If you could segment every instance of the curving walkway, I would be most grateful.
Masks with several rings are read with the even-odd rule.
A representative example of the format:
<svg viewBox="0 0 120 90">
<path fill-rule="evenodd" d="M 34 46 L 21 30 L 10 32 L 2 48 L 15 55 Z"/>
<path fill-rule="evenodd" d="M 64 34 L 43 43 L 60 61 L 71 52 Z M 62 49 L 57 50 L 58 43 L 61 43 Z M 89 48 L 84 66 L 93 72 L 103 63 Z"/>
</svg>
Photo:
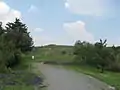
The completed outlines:
<svg viewBox="0 0 120 90">
<path fill-rule="evenodd" d="M 75 72 L 76 71 L 68 70 L 66 69 L 61 66 L 56 66 L 46 65 L 36 64 L 37 68 L 41 71 L 44 76 L 45 76 L 47 83 L 49 83 L 48 90 L 109 90 L 108 87 L 109 86 L 104 83 L 96 79 L 89 76 L 85 75 L 81 73 Z"/>
</svg>

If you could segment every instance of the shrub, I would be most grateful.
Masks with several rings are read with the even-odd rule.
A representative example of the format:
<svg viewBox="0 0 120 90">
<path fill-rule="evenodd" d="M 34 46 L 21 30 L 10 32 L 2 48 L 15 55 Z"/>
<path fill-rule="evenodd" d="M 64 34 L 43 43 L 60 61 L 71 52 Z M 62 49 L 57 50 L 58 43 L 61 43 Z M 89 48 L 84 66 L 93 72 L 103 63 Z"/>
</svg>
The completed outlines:
<svg viewBox="0 0 120 90">
<path fill-rule="evenodd" d="M 67 53 L 64 49 L 64 51 L 62 51 L 62 54 L 65 55 Z"/>
</svg>

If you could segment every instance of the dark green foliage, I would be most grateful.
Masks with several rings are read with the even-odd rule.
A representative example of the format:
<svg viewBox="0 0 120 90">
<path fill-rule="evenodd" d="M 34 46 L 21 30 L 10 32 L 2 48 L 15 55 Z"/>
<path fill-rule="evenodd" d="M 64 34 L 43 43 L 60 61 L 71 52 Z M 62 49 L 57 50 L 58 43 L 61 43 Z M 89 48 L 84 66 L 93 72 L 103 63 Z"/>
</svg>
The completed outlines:
<svg viewBox="0 0 120 90">
<path fill-rule="evenodd" d="M 0 22 L 0 34 L 1 36 L 4 32 L 4 29 L 2 27 L 2 22 Z"/>
<path fill-rule="evenodd" d="M 64 49 L 64 51 L 62 51 L 62 54 L 65 55 L 67 53 Z"/>
<path fill-rule="evenodd" d="M 27 28 L 26 25 L 22 23 L 19 19 L 16 19 L 14 23 L 8 23 L 6 26 L 6 28 L 2 28 L 2 23 L 0 26 L 0 71 L 2 72 L 7 71 L 5 70 L 9 67 L 12 67 L 17 65 L 20 64 L 22 56 L 21 58 L 21 54 L 32 50 L 33 44 L 32 38 L 30 36 L 28 30 L 27 32 Z"/>
<path fill-rule="evenodd" d="M 8 40 L 12 40 L 13 42 L 14 44 L 15 42 L 15 46 L 16 48 L 21 50 L 22 52 L 31 51 L 33 46 L 33 42 L 31 37 L 30 36 L 28 30 L 27 32 L 28 29 L 25 24 L 23 24 L 19 19 L 15 19 L 17 20 L 13 23 L 8 23 L 6 26 L 7 31 L 6 38 Z"/>
<path fill-rule="evenodd" d="M 111 47 L 107 47 L 107 40 L 102 41 L 100 38 L 100 41 L 95 43 L 96 44 L 90 44 L 89 42 L 85 42 L 84 40 L 84 42 L 78 41 L 75 43 L 74 49 L 75 61 L 76 61 L 83 64 L 87 64 L 91 66 L 97 67 L 97 68 L 101 69 L 102 74 L 103 73 L 105 69 L 111 70 L 114 71 L 120 71 L 120 50 L 119 46 L 117 47 L 113 46 Z"/>
</svg>

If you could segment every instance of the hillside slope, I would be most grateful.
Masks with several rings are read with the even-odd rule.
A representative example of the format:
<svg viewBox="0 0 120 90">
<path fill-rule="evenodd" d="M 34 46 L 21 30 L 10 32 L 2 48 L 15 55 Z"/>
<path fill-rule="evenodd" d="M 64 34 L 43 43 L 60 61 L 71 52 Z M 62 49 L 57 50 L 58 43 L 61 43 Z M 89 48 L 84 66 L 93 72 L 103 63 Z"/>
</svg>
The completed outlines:
<svg viewBox="0 0 120 90">
<path fill-rule="evenodd" d="M 69 46 L 55 45 L 50 45 L 46 46 L 40 47 L 35 47 L 35 50 L 31 53 L 33 54 L 30 54 L 35 56 L 35 60 L 38 61 L 57 61 L 55 60 L 60 61 L 68 61 L 69 59 L 69 61 L 73 60 L 74 56 L 73 55 L 73 46 Z"/>
</svg>

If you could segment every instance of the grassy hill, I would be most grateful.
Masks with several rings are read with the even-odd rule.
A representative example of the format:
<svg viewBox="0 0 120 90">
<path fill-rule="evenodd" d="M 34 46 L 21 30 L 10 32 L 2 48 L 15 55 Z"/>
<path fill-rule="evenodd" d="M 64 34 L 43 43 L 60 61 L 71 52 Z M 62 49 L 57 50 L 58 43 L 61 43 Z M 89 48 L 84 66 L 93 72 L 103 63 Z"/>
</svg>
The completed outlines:
<svg viewBox="0 0 120 90">
<path fill-rule="evenodd" d="M 31 54 L 31 56 L 34 55 L 35 56 L 35 60 L 38 61 L 57 61 L 55 60 L 60 61 L 72 61 L 74 57 L 73 54 L 73 46 L 69 46 L 59 45 L 46 45 L 48 46 L 37 47 L 36 46 L 34 50 Z"/>
</svg>

